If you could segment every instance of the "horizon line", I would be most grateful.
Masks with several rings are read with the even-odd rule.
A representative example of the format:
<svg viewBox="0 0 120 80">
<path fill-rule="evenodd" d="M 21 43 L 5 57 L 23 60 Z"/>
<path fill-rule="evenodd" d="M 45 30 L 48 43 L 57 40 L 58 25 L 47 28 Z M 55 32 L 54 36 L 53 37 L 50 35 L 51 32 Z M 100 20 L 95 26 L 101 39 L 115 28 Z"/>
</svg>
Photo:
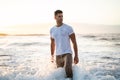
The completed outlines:
<svg viewBox="0 0 120 80">
<path fill-rule="evenodd" d="M 0 36 L 49 36 L 49 34 L 33 34 L 35 33 L 31 34 L 10 34 L 0 33 Z M 75 35 L 82 35 L 87 34 L 85 35 L 89 34 L 87 35 L 98 34 L 120 34 L 120 31 L 119 33 L 113 32 L 111 33 L 78 33 Z"/>
</svg>

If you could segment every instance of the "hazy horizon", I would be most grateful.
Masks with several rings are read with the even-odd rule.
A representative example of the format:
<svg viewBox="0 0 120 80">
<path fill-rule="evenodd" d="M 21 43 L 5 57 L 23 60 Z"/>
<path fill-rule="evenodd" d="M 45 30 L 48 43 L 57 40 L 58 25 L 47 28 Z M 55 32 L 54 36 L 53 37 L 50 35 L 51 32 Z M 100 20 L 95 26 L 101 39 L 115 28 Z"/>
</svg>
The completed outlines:
<svg viewBox="0 0 120 80">
<path fill-rule="evenodd" d="M 7 30 L 5 29 L 4 28 L 1 32 L 0 30 L 0 34 L 16 35 L 20 35 L 21 33 L 21 35 L 25 34 L 23 35 L 30 34 L 34 34 L 32 35 L 37 34 L 49 34 L 50 28 L 51 28 L 56 24 L 54 23 L 44 23 L 40 24 L 26 24 L 16 25 L 8 27 L 7 26 Z M 75 33 L 78 34 L 91 34 L 89 33 L 94 34 L 109 33 L 120 33 L 120 25 L 109 25 L 95 24 L 80 23 L 64 23 L 67 24 L 73 27 Z"/>
</svg>

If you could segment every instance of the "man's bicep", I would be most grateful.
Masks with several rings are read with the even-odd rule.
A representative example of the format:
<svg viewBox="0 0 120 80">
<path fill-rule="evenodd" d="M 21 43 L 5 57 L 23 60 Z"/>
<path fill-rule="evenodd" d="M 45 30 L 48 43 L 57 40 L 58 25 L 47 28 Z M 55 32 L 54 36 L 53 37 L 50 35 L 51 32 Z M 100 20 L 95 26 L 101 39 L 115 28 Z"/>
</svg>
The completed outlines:
<svg viewBox="0 0 120 80">
<path fill-rule="evenodd" d="M 50 37 L 51 41 L 51 43 L 54 43 L 54 38 Z"/>
<path fill-rule="evenodd" d="M 75 33 L 73 33 L 70 35 L 69 36 L 72 42 L 76 41 L 75 37 Z"/>
<path fill-rule="evenodd" d="M 68 27 L 68 32 L 69 36 L 74 33 L 73 28 L 72 27 Z"/>
</svg>

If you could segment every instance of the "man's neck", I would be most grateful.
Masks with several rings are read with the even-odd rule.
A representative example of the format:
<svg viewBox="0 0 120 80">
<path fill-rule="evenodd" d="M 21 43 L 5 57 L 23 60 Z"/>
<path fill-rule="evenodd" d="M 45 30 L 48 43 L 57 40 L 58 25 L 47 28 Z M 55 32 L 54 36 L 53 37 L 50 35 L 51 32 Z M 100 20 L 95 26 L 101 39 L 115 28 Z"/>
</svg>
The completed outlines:
<svg viewBox="0 0 120 80">
<path fill-rule="evenodd" d="M 57 27 L 59 27 L 64 23 L 57 23 Z"/>
</svg>

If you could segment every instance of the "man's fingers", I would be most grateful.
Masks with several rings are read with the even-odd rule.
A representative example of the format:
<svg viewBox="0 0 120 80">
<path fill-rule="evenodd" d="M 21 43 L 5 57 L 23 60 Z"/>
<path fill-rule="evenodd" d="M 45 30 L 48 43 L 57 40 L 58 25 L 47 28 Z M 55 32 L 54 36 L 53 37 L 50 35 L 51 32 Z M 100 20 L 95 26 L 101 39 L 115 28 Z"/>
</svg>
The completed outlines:
<svg viewBox="0 0 120 80">
<path fill-rule="evenodd" d="M 54 63 L 54 61 L 50 61 L 53 63 Z"/>
<path fill-rule="evenodd" d="M 79 61 L 79 59 L 77 58 L 76 59 L 75 57 L 74 62 L 76 65 Z"/>
<path fill-rule="evenodd" d="M 54 57 L 51 57 L 51 61 L 53 64 L 54 60 Z"/>
<path fill-rule="evenodd" d="M 77 64 L 79 62 L 75 60 L 74 63 Z"/>
</svg>

